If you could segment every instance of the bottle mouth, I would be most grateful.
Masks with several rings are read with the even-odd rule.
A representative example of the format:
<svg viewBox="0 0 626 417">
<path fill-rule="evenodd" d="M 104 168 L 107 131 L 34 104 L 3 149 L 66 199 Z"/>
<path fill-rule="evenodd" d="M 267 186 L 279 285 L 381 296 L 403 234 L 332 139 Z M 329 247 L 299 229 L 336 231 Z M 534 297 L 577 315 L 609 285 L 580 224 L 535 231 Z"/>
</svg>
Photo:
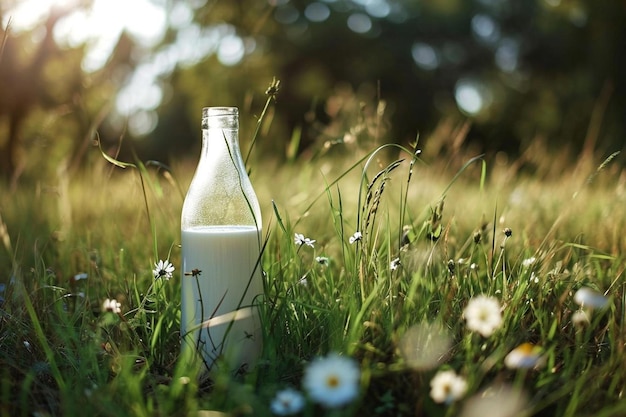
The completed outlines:
<svg viewBox="0 0 626 417">
<path fill-rule="evenodd" d="M 218 107 L 204 107 L 202 110 L 202 118 L 208 117 L 219 116 L 238 116 L 238 107 L 233 107 L 222 106 Z"/>
<path fill-rule="evenodd" d="M 238 129 L 238 107 L 230 107 L 222 106 L 220 107 L 204 107 L 202 110 L 202 128 L 206 129 L 211 127 L 220 128 Z"/>
</svg>

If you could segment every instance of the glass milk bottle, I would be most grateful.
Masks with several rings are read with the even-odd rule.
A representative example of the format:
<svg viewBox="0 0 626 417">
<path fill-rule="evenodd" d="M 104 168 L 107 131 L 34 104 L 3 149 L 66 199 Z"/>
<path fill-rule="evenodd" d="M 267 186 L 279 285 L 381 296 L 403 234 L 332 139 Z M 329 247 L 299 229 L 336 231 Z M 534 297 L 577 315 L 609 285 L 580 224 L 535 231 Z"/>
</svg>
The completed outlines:
<svg viewBox="0 0 626 417">
<path fill-rule="evenodd" d="M 263 292 L 260 258 L 261 246 L 261 211 L 241 156 L 238 139 L 238 109 L 234 107 L 209 107 L 202 110 L 202 147 L 200 160 L 184 201 L 181 218 L 182 270 L 181 332 L 183 348 L 196 348 L 205 371 L 224 363 L 234 372 L 244 372 L 254 366 L 261 349 L 262 336 L 256 303 Z"/>
</svg>

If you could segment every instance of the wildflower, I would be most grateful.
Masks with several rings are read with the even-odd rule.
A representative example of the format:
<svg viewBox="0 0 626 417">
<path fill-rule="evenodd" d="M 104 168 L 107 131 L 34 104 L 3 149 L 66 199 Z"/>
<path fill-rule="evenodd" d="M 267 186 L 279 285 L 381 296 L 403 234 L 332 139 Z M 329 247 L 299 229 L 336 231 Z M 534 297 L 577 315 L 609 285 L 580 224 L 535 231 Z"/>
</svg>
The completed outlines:
<svg viewBox="0 0 626 417">
<path fill-rule="evenodd" d="M 507 238 L 512 236 L 512 230 L 508 227 L 504 229 L 503 232 Z"/>
<path fill-rule="evenodd" d="M 308 284 L 307 275 L 309 274 L 305 274 L 298 280 L 298 284 L 304 286 L 305 288 Z"/>
<path fill-rule="evenodd" d="M 417 237 L 415 232 L 412 226 L 410 225 L 404 225 L 402 230 L 403 230 L 402 236 L 401 239 L 401 245 L 404 246 L 408 245 L 412 242 L 416 240 Z"/>
<path fill-rule="evenodd" d="M 502 320 L 499 301 L 494 298 L 481 295 L 471 299 L 465 309 L 463 314 L 467 322 L 467 325 L 470 330 L 478 332 L 485 337 L 489 337 L 497 329 L 501 326 Z"/>
<path fill-rule="evenodd" d="M 363 236 L 362 237 L 362 233 L 358 231 L 356 231 L 349 239 L 349 243 L 352 244 L 358 241 L 361 241 Z"/>
<path fill-rule="evenodd" d="M 88 278 L 88 274 L 86 273 L 81 273 L 74 275 L 72 278 L 73 281 L 76 282 L 81 280 L 85 280 Z"/>
<path fill-rule="evenodd" d="M 454 275 L 456 269 L 456 265 L 453 259 L 449 259 L 447 263 L 447 268 L 451 275 Z M 459 264 L 462 264 L 464 261 L 464 259 L 460 258 L 459 260 Z"/>
<path fill-rule="evenodd" d="M 164 261 L 159 259 L 159 263 L 155 263 L 155 268 L 153 271 L 153 273 L 155 280 L 161 278 L 168 280 L 172 278 L 172 274 L 175 269 L 173 265 L 167 260 Z"/>
<path fill-rule="evenodd" d="M 315 259 L 319 264 L 324 266 L 328 266 L 330 261 L 328 257 L 318 256 Z"/>
<path fill-rule="evenodd" d="M 265 94 L 270 96 L 274 99 L 280 89 L 280 80 L 273 78 L 273 79 L 265 93 Z"/>
<path fill-rule="evenodd" d="M 452 339 L 443 326 L 433 323 L 424 322 L 411 326 L 402 336 L 399 343 L 399 351 L 408 366 L 413 369 L 421 371 L 433 369 L 439 366 L 449 356 L 452 343 Z"/>
<path fill-rule="evenodd" d="M 536 285 L 540 281 L 538 276 L 533 272 L 531 272 L 531 275 L 529 279 L 531 283 L 535 283 Z"/>
<path fill-rule="evenodd" d="M 328 356 L 316 359 L 306 368 L 303 380 L 303 385 L 309 396 L 316 402 L 326 407 L 332 408 L 344 405 L 356 398 L 359 392 L 360 370 L 357 364 L 354 360 L 334 354 Z"/>
<path fill-rule="evenodd" d="M 270 406 L 271 410 L 274 414 L 282 416 L 295 414 L 300 412 L 304 408 L 305 402 L 304 396 L 298 391 L 292 388 L 288 388 L 278 392 L 272 401 Z"/>
<path fill-rule="evenodd" d="M 524 259 L 522 262 L 522 266 L 525 268 L 527 268 L 534 264 L 536 262 L 536 258 L 534 257 L 529 257 L 531 258 Z"/>
<path fill-rule="evenodd" d="M 121 303 L 118 302 L 114 299 L 106 299 L 103 304 L 102 307 L 102 311 L 105 312 L 111 312 L 115 314 L 117 314 L 121 313 Z"/>
<path fill-rule="evenodd" d="M 196 277 L 196 278 L 200 276 L 202 272 L 203 271 L 197 268 L 195 268 L 190 271 L 192 272 L 184 272 L 184 276 L 189 276 Z"/>
<path fill-rule="evenodd" d="M 390 270 L 393 271 L 397 269 L 401 264 L 400 259 L 398 258 L 394 258 L 390 263 Z"/>
<path fill-rule="evenodd" d="M 465 379 L 457 374 L 452 370 L 448 370 L 446 371 L 439 371 L 433 378 L 430 383 L 431 387 L 430 396 L 435 402 L 449 404 L 462 398 L 465 394 L 467 390 L 467 383 Z"/>
<path fill-rule="evenodd" d="M 514 349 L 505 357 L 504 362 L 507 367 L 513 369 L 517 369 L 522 368 L 527 369 L 534 368 L 538 368 L 544 365 L 545 359 L 541 348 L 530 343 L 523 343 Z"/>
<path fill-rule="evenodd" d="M 589 315 L 586 311 L 582 310 L 578 310 L 573 313 L 572 316 L 571 320 L 573 324 L 577 327 L 585 327 L 590 324 L 590 319 Z"/>
<path fill-rule="evenodd" d="M 602 308 L 606 307 L 609 301 L 608 297 L 607 297 L 592 289 L 587 287 L 583 287 L 576 292 L 574 296 L 574 300 L 578 305 L 591 308 Z"/>
<path fill-rule="evenodd" d="M 506 385 L 494 385 L 478 393 L 465 401 L 459 417 L 482 417 L 486 416 L 493 417 L 508 417 L 520 415 L 523 410 L 528 407 L 529 399 L 526 392 Z"/>
<path fill-rule="evenodd" d="M 309 238 L 307 238 L 302 234 L 296 233 L 294 239 L 294 243 L 298 246 L 302 246 L 303 244 L 312 247 L 310 248 L 314 248 L 314 244 L 316 241 Z"/>
</svg>

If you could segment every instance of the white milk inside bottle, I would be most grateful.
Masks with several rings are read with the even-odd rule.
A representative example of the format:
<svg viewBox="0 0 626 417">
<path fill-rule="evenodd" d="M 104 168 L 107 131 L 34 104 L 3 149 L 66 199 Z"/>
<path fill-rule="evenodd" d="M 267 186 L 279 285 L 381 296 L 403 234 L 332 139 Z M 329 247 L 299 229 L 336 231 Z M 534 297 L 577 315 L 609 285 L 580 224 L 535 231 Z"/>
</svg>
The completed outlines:
<svg viewBox="0 0 626 417">
<path fill-rule="evenodd" d="M 182 323 L 192 335 L 190 339 L 202 354 L 206 365 L 210 367 L 219 356 L 223 355 L 230 368 L 252 367 L 260 349 L 260 326 L 257 312 L 253 306 L 254 298 L 263 292 L 258 263 L 260 248 L 259 230 L 251 226 L 209 226 L 182 230 L 183 271 L 191 271 L 191 276 L 185 276 L 182 283 L 183 299 L 188 301 L 182 306 Z"/>
</svg>

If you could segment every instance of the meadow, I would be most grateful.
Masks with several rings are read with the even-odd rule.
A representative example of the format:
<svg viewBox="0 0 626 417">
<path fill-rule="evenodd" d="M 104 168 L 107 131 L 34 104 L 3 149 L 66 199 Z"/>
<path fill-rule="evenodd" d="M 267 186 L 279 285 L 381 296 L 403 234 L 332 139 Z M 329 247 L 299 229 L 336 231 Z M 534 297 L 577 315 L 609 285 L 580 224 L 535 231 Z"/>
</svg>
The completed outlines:
<svg viewBox="0 0 626 417">
<path fill-rule="evenodd" d="M 626 178 L 621 155 L 587 153 L 574 159 L 545 149 L 539 139 L 515 160 L 500 153 L 480 156 L 450 136 L 420 139 L 414 147 L 338 144 L 311 158 L 295 158 L 285 165 L 251 158 L 249 173 L 263 209 L 265 296 L 258 305 L 264 329 L 263 350 L 257 368 L 234 375 L 223 371 L 200 377 L 180 351 L 180 210 L 196 162 L 194 157 L 168 167 L 137 161 L 123 169 L 105 160 L 94 146 L 90 165 L 77 176 L 58 168 L 56 176 L 25 180 L 14 190 L 0 184 L 0 416 L 263 416 L 291 414 L 309 416 L 626 416 L 625 293 L 624 273 Z M 155 262 L 168 260 L 176 268 L 170 279 L 155 278 Z M 323 363 L 336 366 L 337 375 L 323 373 Z"/>
</svg>

